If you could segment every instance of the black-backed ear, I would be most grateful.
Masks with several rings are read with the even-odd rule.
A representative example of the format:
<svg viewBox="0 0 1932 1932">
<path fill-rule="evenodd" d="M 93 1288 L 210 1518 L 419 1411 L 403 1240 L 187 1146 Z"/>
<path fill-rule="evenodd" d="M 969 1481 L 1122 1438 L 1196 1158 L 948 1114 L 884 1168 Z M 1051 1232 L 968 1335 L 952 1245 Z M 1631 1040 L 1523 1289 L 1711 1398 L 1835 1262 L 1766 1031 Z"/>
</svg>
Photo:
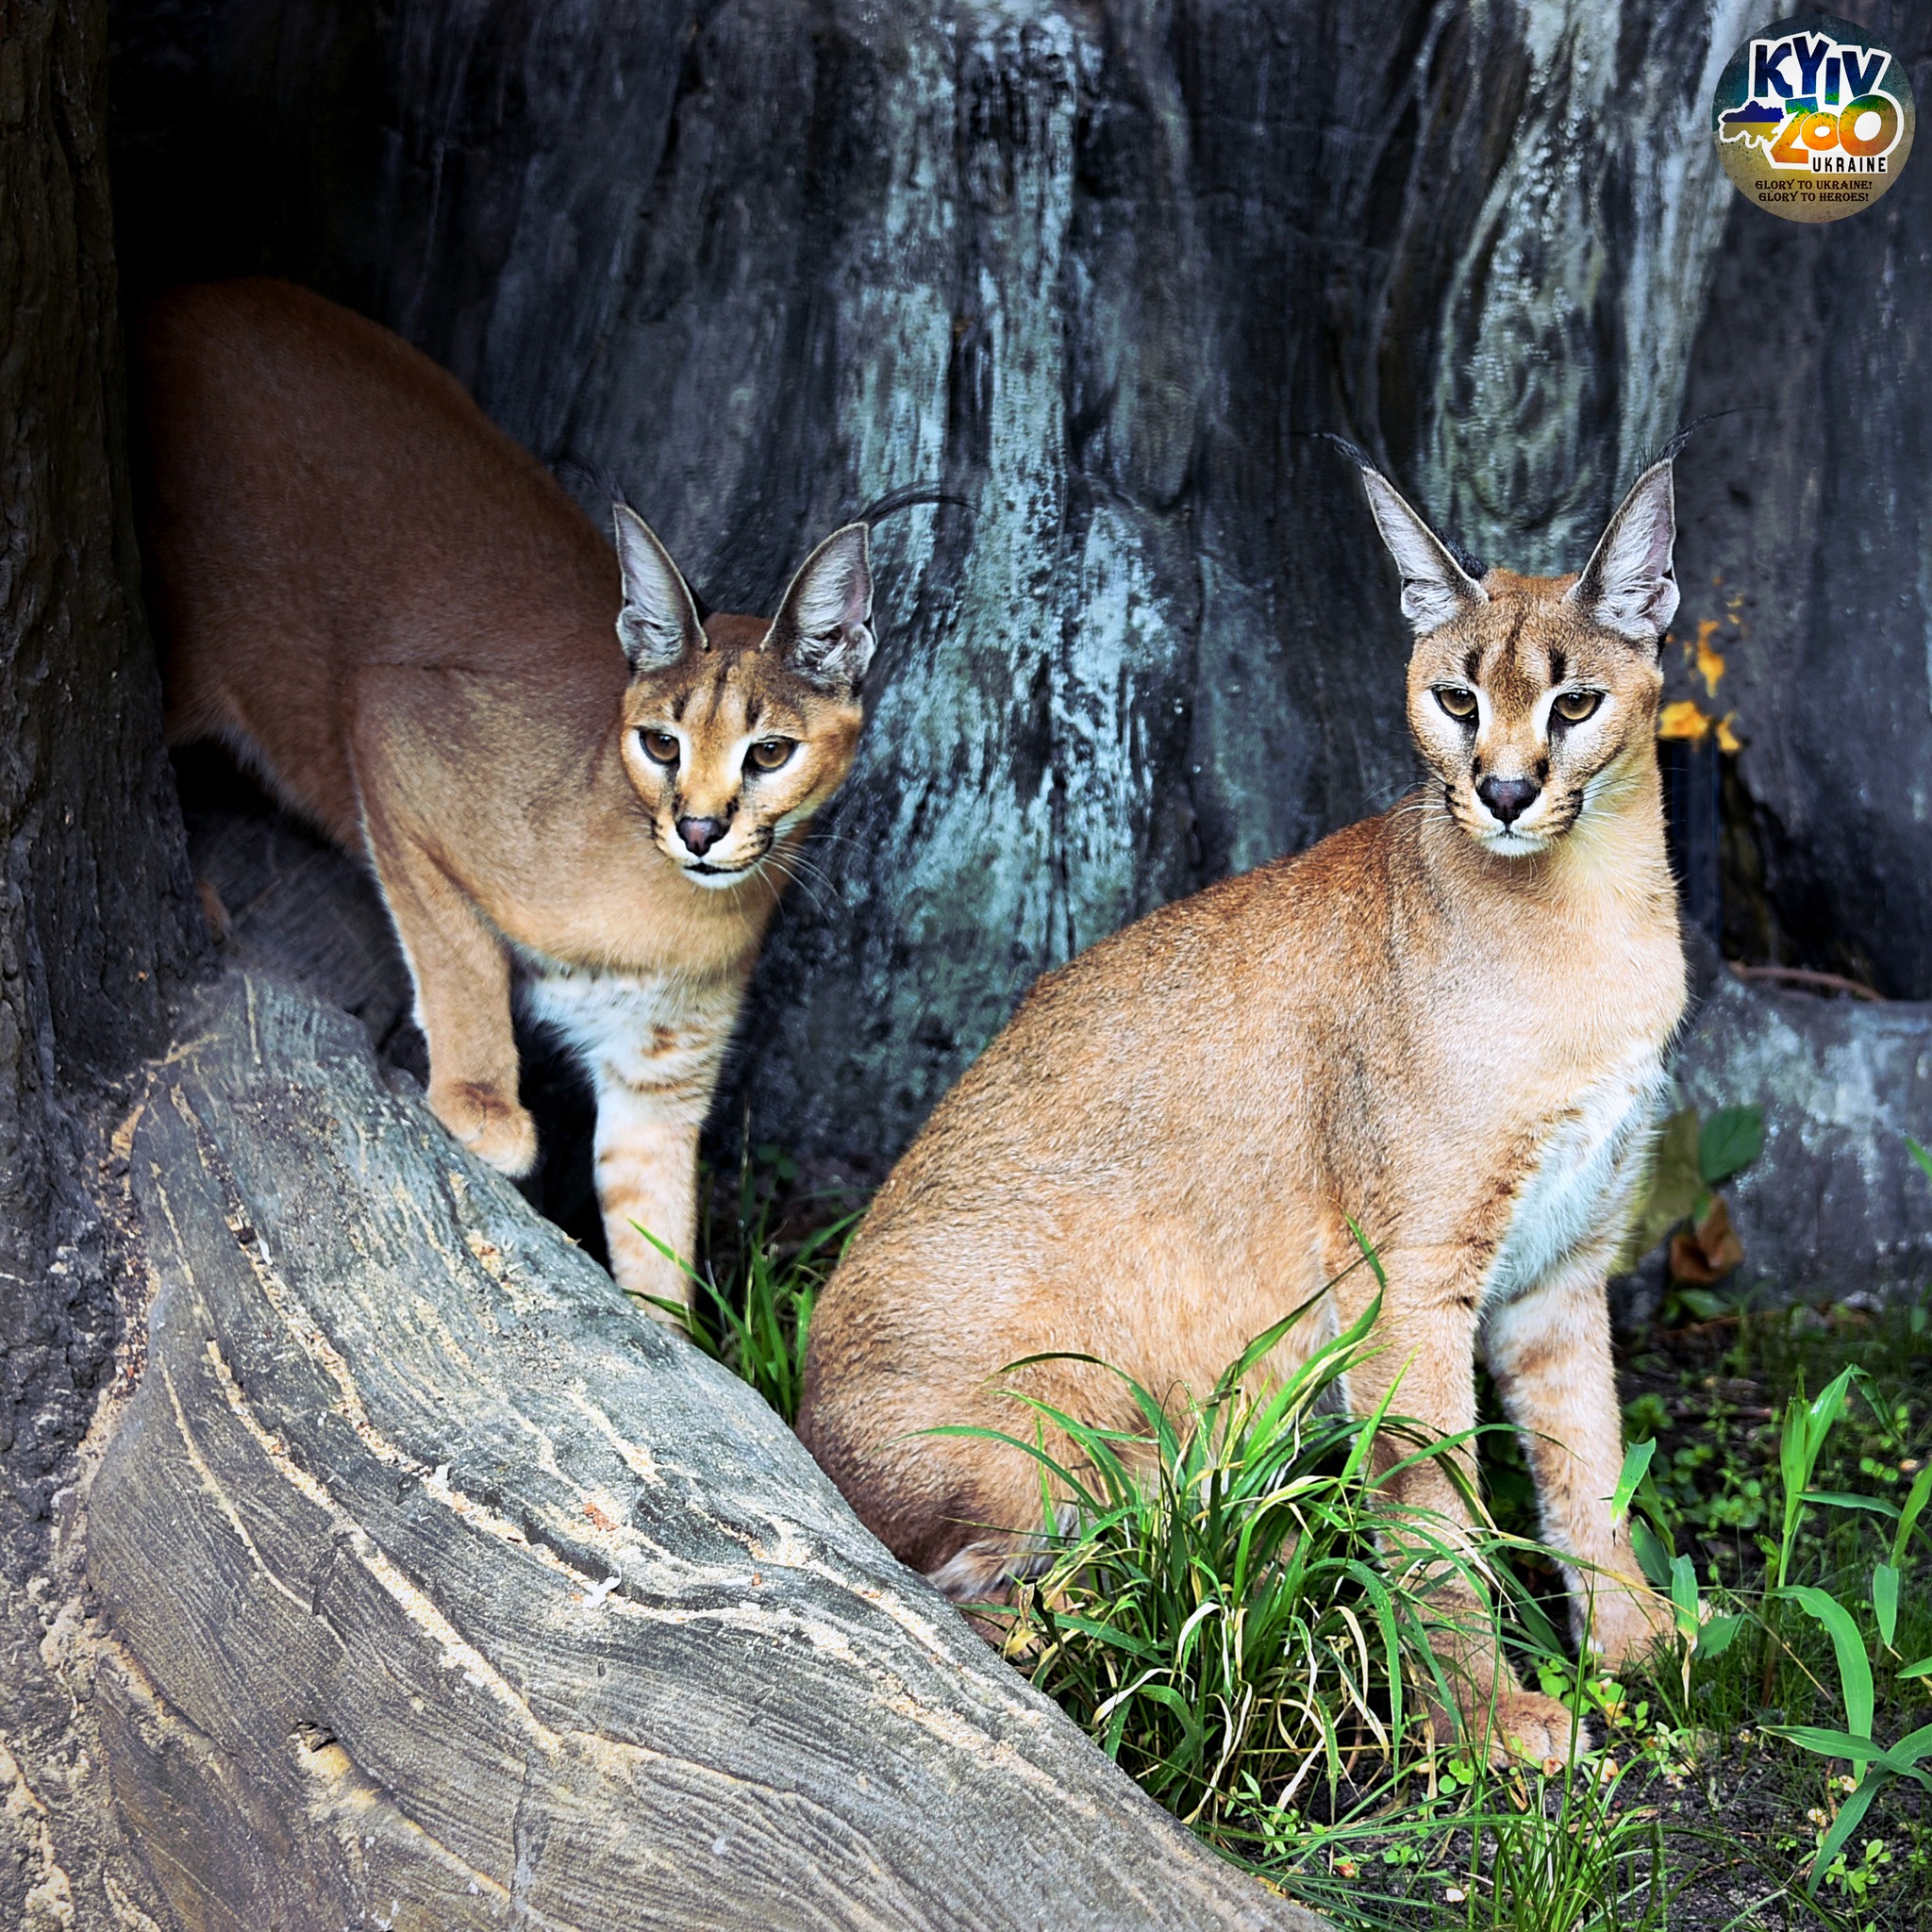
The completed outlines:
<svg viewBox="0 0 1932 1932">
<path fill-rule="evenodd" d="M 849 693 L 858 691 L 874 652 L 875 639 L 870 625 L 873 600 L 868 525 L 857 522 L 838 529 L 813 551 L 792 578 L 765 641 L 801 677 L 824 690 Z"/>
<path fill-rule="evenodd" d="M 634 675 L 667 668 L 692 647 L 705 648 L 706 639 L 691 591 L 659 539 L 625 504 L 613 503 L 613 522 L 623 580 L 624 605 L 617 621 L 617 635 Z"/>
<path fill-rule="evenodd" d="M 1591 621 L 1638 643 L 1657 647 L 1677 610 L 1679 595 L 1672 556 L 1675 531 L 1673 464 L 1667 457 L 1643 472 L 1613 516 L 1584 571 L 1567 594 Z"/>
<path fill-rule="evenodd" d="M 1364 463 L 1360 465 L 1363 485 L 1380 533 L 1398 567 L 1402 581 L 1402 608 L 1418 638 L 1441 627 L 1457 615 L 1488 603 L 1487 592 L 1418 513 L 1380 473 Z"/>
</svg>

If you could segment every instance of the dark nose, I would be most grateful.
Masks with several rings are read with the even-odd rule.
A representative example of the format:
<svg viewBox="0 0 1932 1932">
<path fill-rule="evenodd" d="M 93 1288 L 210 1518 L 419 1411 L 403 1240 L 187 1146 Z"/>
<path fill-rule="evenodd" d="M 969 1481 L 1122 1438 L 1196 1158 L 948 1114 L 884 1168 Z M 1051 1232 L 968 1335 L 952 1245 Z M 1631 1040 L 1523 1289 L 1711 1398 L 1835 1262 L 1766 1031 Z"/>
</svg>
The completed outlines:
<svg viewBox="0 0 1932 1932">
<path fill-rule="evenodd" d="M 701 858 L 726 834 L 730 824 L 726 819 L 684 817 L 676 820 L 676 828 L 682 841 L 694 856 Z"/>
<path fill-rule="evenodd" d="M 1500 779 L 1489 775 L 1476 786 L 1477 795 L 1492 814 L 1507 827 L 1522 815 L 1540 794 L 1541 787 L 1537 782 L 1526 779 Z"/>
</svg>

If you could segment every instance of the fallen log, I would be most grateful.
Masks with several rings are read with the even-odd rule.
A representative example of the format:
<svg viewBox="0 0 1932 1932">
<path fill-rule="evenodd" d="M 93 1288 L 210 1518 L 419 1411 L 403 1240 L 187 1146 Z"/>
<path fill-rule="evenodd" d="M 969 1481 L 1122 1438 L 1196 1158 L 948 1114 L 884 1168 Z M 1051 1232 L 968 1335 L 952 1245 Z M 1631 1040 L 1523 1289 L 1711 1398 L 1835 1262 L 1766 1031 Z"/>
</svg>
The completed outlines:
<svg viewBox="0 0 1932 1932">
<path fill-rule="evenodd" d="M 126 1143 L 133 1230 L 155 1285 L 137 1389 L 123 1404 L 86 1504 L 89 1576 L 99 1597 L 97 1712 L 122 1824 L 180 1922 L 193 1927 L 1281 1927 L 1314 1932 L 1320 1922 L 1219 1860 L 1158 1808 L 863 1530 L 781 1422 L 742 1384 L 633 1312 L 608 1276 L 440 1132 L 406 1079 L 384 1080 L 358 1023 L 284 983 L 232 972 L 151 1079 Z"/>
</svg>

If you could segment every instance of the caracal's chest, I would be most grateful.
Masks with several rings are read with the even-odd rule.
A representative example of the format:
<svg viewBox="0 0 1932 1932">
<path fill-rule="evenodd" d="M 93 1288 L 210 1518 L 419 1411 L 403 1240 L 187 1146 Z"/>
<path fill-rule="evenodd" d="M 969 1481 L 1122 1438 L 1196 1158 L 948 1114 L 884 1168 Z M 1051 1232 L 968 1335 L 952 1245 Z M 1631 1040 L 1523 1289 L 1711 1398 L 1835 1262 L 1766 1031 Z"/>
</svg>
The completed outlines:
<svg viewBox="0 0 1932 1932">
<path fill-rule="evenodd" d="M 530 1018 L 555 1030 L 591 1074 L 600 1091 L 613 1084 L 639 1090 L 708 1091 L 735 1020 L 741 990 L 737 980 L 668 972 L 603 972 L 571 965 L 519 947 L 521 1004 Z"/>
<path fill-rule="evenodd" d="M 1551 1130 L 1515 1197 L 1509 1221 L 1485 1288 L 1486 1302 L 1507 1301 L 1550 1275 L 1602 1238 L 1607 1229 L 1621 1228 L 1646 1165 L 1650 1138 L 1669 1088 L 1660 1045 L 1643 1044 L 1579 1093 Z"/>
</svg>

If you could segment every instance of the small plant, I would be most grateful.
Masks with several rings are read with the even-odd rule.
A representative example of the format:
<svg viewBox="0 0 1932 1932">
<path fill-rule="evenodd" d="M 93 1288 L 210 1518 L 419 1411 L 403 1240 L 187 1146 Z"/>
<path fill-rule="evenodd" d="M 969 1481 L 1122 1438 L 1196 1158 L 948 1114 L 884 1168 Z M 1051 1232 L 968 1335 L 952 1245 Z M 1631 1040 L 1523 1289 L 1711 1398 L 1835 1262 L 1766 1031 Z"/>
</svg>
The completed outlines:
<svg viewBox="0 0 1932 1932">
<path fill-rule="evenodd" d="M 1902 1413 L 1880 1401 L 1864 1371 L 1854 1364 L 1843 1369 L 1813 1398 L 1797 1391 L 1786 1403 L 1778 1442 L 1779 1500 L 1773 1516 L 1778 1534 L 1759 1538 L 1766 1576 L 1755 1606 L 1717 1616 L 1701 1595 L 1692 1558 L 1671 1546 L 1667 1512 L 1653 1501 L 1652 1525 L 1633 1524 L 1633 1543 L 1654 1582 L 1670 1587 L 1681 1638 L 1683 1708 L 1690 1707 L 1691 1654 L 1714 1662 L 1748 1624 L 1758 1629 L 1757 1678 L 1759 1705 L 1771 1706 L 1778 1662 L 1792 1654 L 1783 1621 L 1788 1608 L 1813 1620 L 1829 1640 L 1843 1727 L 1764 1722 L 1762 1732 L 1855 1767 L 1834 1819 L 1820 1810 L 1818 1849 L 1810 1867 L 1808 1890 L 1844 1866 L 1843 1850 L 1885 1784 L 1905 1777 L 1932 1791 L 1932 1724 L 1914 1729 L 1888 1748 L 1875 1740 L 1874 1658 L 1853 1605 L 1821 1584 L 1794 1581 L 1794 1566 L 1808 1518 L 1819 1512 L 1890 1522 L 1891 1533 L 1885 1555 L 1871 1566 L 1868 1598 L 1879 1646 L 1896 1656 L 1901 1582 L 1914 1531 L 1932 1493 L 1932 1467 L 1919 1468 L 1902 1507 L 1885 1498 L 1813 1487 L 1830 1437 L 1855 1388 L 1863 1396 L 1885 1436 L 1896 1435 Z M 1643 1493 L 1655 1443 L 1642 1441 L 1628 1457 L 1617 1500 Z M 1932 1674 L 1932 1657 L 1895 1671 L 1899 1683 Z M 1867 1473 L 1898 1480 L 1899 1466 L 1866 1455 Z M 1875 1881 L 1875 1868 L 1858 1867 L 1866 1890 Z"/>
<path fill-rule="evenodd" d="M 1306 1309 L 1266 1330 L 1224 1373 L 1206 1399 L 1164 1403 L 1124 1374 L 1118 1377 L 1141 1424 L 1134 1432 L 1096 1427 L 1016 1389 L 1009 1392 L 1033 1417 L 1032 1436 L 996 1435 L 1035 1459 L 1042 1480 L 1041 1572 L 1017 1593 L 1008 1651 L 1157 1798 L 1197 1825 L 1257 1831 L 1321 1784 L 1333 1793 L 1360 1757 L 1394 1761 L 1421 1690 L 1441 1707 L 1451 1699 L 1430 1640 L 1473 1599 L 1491 1617 L 1498 1577 L 1467 1530 L 1398 1507 L 1370 1465 L 1374 1440 L 1407 1441 L 1409 1455 L 1450 1457 L 1457 1444 L 1429 1441 L 1388 1408 L 1353 1418 L 1336 1403 L 1337 1385 L 1362 1352 L 1378 1305 L 1267 1388 L 1267 1360 Z"/>
<path fill-rule="evenodd" d="M 1648 1192 L 1625 1249 L 1625 1264 L 1634 1264 L 1668 1236 L 1669 1291 L 1661 1315 L 1667 1325 L 1685 1319 L 1711 1321 L 1732 1312 L 1728 1301 L 1713 1290 L 1744 1257 L 1719 1187 L 1755 1160 L 1764 1145 L 1763 1111 L 1753 1105 L 1720 1108 L 1702 1122 L 1694 1107 L 1671 1116 L 1658 1141 Z"/>
<path fill-rule="evenodd" d="M 1778 1565 L 1778 1586 L 1766 1600 L 1792 1602 L 1823 1624 L 1831 1639 L 1845 1724 L 1842 1730 L 1808 1725 L 1766 1725 L 1766 1730 L 1817 1754 L 1855 1764 L 1854 1784 L 1813 1860 L 1809 1887 L 1814 1891 L 1888 1780 L 1907 1777 L 1932 1792 L 1932 1724 L 1918 1727 L 1886 1749 L 1874 1739 L 1875 1695 L 1873 1658 L 1853 1610 L 1823 1588 L 1786 1584 L 1791 1531 L 1788 1528 Z M 1889 1652 L 1896 1637 L 1901 1573 L 1913 1531 L 1932 1491 L 1932 1467 L 1920 1471 L 1902 1510 L 1877 1498 L 1812 1491 L 1802 1491 L 1799 1504 L 1855 1508 L 1891 1518 L 1895 1526 L 1888 1557 L 1873 1568 L 1870 1595 L 1879 1640 Z M 1807 1410 L 1801 1396 L 1793 1396 L 1787 1416 L 1787 1485 L 1796 1472 L 1809 1477 L 1819 1444 L 1811 1440 L 1818 1408 L 1858 1372 L 1847 1369 Z M 1897 1679 L 1909 1680 L 1932 1674 L 1932 1656 L 1898 1670 Z M 1823 1424 L 1828 1430 L 1835 1404 Z M 1788 1500 L 1787 1525 L 1794 1515 Z"/>
<path fill-rule="evenodd" d="M 1611 1770 L 1603 1775 L 1582 1774 L 1537 1783 L 1519 1806 L 1496 1805 L 1471 1821 L 1467 1874 L 1463 1882 L 1468 1932 L 1661 1932 L 1668 1922 L 1667 1858 L 1661 1821 L 1655 1807 L 1620 1805 L 1623 1774 Z"/>
<path fill-rule="evenodd" d="M 702 1273 L 682 1260 L 655 1232 L 632 1223 L 651 1244 L 678 1266 L 698 1291 L 691 1306 L 653 1298 L 653 1306 L 678 1324 L 697 1347 L 747 1382 L 790 1424 L 797 1419 L 812 1309 L 859 1216 L 850 1213 L 789 1244 L 774 1225 L 771 1193 L 758 1186 L 749 1150 L 741 1162 L 735 1238 L 728 1243 L 706 1242 L 714 1257 L 722 1248 L 729 1260 L 723 1281 L 709 1263 Z M 791 1179 L 797 1171 L 775 1148 L 759 1148 L 757 1158 L 780 1180 Z"/>
</svg>

